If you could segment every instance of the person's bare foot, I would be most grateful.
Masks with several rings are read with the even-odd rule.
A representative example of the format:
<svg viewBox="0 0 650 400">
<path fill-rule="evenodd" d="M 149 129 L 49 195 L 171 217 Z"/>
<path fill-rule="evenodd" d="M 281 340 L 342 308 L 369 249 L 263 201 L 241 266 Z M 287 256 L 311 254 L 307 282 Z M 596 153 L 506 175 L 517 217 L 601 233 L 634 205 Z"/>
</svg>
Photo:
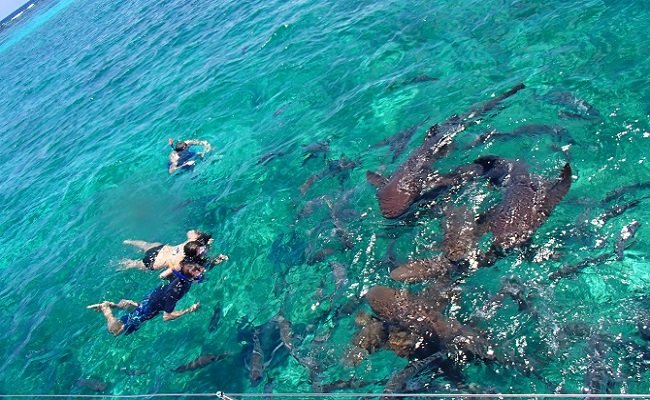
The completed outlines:
<svg viewBox="0 0 650 400">
<path fill-rule="evenodd" d="M 124 270 L 134 268 L 140 268 L 141 265 L 144 266 L 140 260 L 124 259 L 120 261 L 120 264 L 117 269 L 120 270 Z"/>
<path fill-rule="evenodd" d="M 89 305 L 88 304 L 87 309 L 92 309 L 96 311 L 100 311 L 105 308 L 113 306 L 116 306 L 116 304 L 112 302 L 108 301 L 103 301 L 103 302 L 95 304 Z"/>
</svg>

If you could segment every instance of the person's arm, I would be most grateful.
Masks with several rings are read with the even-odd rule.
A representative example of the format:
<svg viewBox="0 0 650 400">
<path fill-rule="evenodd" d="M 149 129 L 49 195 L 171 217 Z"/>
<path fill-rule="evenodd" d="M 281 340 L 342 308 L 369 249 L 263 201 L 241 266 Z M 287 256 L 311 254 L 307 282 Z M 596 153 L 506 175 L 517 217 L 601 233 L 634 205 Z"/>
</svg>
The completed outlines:
<svg viewBox="0 0 650 400">
<path fill-rule="evenodd" d="M 219 254 L 217 257 L 208 259 L 205 265 L 208 270 L 212 269 L 215 266 L 223 262 L 224 261 L 229 260 L 228 256 L 223 254 Z"/>
<path fill-rule="evenodd" d="M 172 174 L 176 170 L 181 167 L 177 165 L 179 158 L 178 154 L 174 151 L 173 150 L 169 157 L 168 162 L 169 165 L 168 168 L 169 173 Z"/>
<path fill-rule="evenodd" d="M 184 141 L 189 145 L 196 145 L 201 146 L 203 147 L 203 151 L 198 153 L 198 155 L 202 157 L 207 152 L 211 151 L 211 146 L 208 141 L 192 139 Z"/>
<path fill-rule="evenodd" d="M 160 279 L 164 279 L 168 280 L 172 278 L 173 270 L 180 271 L 180 265 L 174 265 L 173 261 L 168 260 L 164 263 L 163 267 L 166 267 L 164 271 L 159 274 Z"/>
<path fill-rule="evenodd" d="M 199 302 L 198 302 L 185 309 L 177 311 L 173 311 L 169 313 L 163 311 L 163 319 L 164 321 L 168 321 L 176 319 L 186 314 L 194 312 L 199 308 L 200 304 Z"/>
<path fill-rule="evenodd" d="M 160 279 L 162 279 L 166 280 L 171 279 L 172 273 L 173 273 L 173 269 L 169 267 L 170 268 L 167 268 L 162 272 L 159 274 Z"/>
</svg>

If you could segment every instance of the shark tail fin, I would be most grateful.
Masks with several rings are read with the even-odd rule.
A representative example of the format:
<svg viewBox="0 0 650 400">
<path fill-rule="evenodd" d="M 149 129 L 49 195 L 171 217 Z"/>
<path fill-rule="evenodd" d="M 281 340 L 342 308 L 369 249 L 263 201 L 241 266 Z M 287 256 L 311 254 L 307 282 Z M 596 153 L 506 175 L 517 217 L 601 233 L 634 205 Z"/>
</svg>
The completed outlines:
<svg viewBox="0 0 650 400">
<path fill-rule="evenodd" d="M 374 186 L 378 189 L 380 189 L 384 186 L 385 186 L 388 181 L 388 179 L 377 173 L 372 171 L 367 171 L 366 175 L 368 182 Z"/>
</svg>

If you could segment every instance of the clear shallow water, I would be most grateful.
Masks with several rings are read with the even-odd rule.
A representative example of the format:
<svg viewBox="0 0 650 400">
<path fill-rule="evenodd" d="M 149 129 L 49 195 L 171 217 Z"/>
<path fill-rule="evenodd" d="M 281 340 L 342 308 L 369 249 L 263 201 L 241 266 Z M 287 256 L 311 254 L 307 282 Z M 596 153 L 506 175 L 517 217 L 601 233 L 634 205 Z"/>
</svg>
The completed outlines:
<svg viewBox="0 0 650 400">
<path fill-rule="evenodd" d="M 565 126 L 574 142 L 567 154 L 554 149 L 550 136 L 525 136 L 452 152 L 440 164 L 448 168 L 471 161 L 483 153 L 526 159 L 535 173 L 554 178 L 568 157 L 575 177 L 569 194 L 533 238 L 534 245 L 561 253 L 560 260 L 532 262 L 513 254 L 461 282 L 460 301 L 448 312 L 464 322 L 512 274 L 525 282 L 538 315 L 520 313 L 511 301 L 478 325 L 501 351 L 519 352 L 537 360 L 540 373 L 553 385 L 570 392 L 580 391 L 592 362 L 587 355 L 595 337 L 646 346 L 635 329 L 650 282 L 647 264 L 647 200 L 601 226 L 589 223 L 580 237 L 563 233 L 576 225 L 578 216 L 591 220 L 606 208 L 597 203 L 614 188 L 650 180 L 648 166 L 650 95 L 646 5 L 628 1 L 528 2 L 294 2 L 124 2 L 64 1 L 41 4 L 0 35 L 0 133 L 4 175 L 0 180 L 2 248 L 0 266 L 4 272 L 0 376 L 2 393 L 94 393 L 78 381 L 93 378 L 109 384 L 103 393 L 200 392 L 261 392 L 270 378 L 275 392 L 311 392 L 307 371 L 290 358 L 278 356 L 260 385 L 252 387 L 240 352 L 244 345 L 237 334 L 238 321 L 247 317 L 262 325 L 281 310 L 297 326 L 311 325 L 299 350 L 324 362 L 323 382 L 354 376 L 373 383 L 360 391 L 382 391 L 384 380 L 407 363 L 388 351 L 377 352 L 356 368 L 339 362 L 356 330 L 352 316 L 331 319 L 329 296 L 335 289 L 329 260 L 346 264 L 349 283 L 334 306 L 376 284 L 391 284 L 387 268 L 381 263 L 389 243 L 385 233 L 392 223 L 382 218 L 365 170 L 394 170 L 406 154 L 394 163 L 383 162 L 387 149 L 369 146 L 428 117 L 437 123 L 521 81 L 528 87 L 507 102 L 508 107 L 457 137 L 459 143 L 468 143 L 487 129 L 508 131 L 530 122 Z M 106 333 L 102 318 L 84 307 L 102 299 L 141 298 L 158 283 L 156 274 L 118 270 L 119 259 L 138 255 L 120 242 L 127 238 L 176 243 L 193 227 L 215 233 L 216 249 L 232 258 L 188 294 L 181 305 L 201 300 L 201 311 L 173 322 L 149 321 L 136 335 L 114 338 Z M 345 224 L 354 235 L 354 246 L 310 266 L 289 250 L 293 247 L 327 248 L 333 240 L 326 208 L 299 219 L 303 204 L 324 194 L 343 200 L 340 190 L 348 190 L 346 207 L 361 214 Z M 502 393 L 547 392 L 553 388 L 506 367 L 476 362 L 462 367 L 466 382 Z M 554 285 L 546 277 L 562 265 L 597 255 L 610 248 L 623 226 L 635 219 L 643 223 L 624 260 L 604 263 Z M 341 185 L 337 179 L 323 179 L 302 196 L 299 187 L 325 164 L 315 159 L 302 166 L 302 145 L 330 139 L 330 159 L 344 155 L 362 162 Z M 165 170 L 168 136 L 208 139 L 216 149 L 192 173 L 170 177 Z M 649 392 L 648 375 L 640 360 L 626 359 L 644 352 L 610 344 L 603 359 L 621 372 L 613 385 L 613 392 Z M 394 247 L 399 260 L 434 253 L 426 247 L 440 240 L 439 220 L 427 216 L 406 227 Z M 601 119 L 565 119 L 558 113 L 572 109 L 548 100 L 554 91 L 567 91 L 598 109 Z M 176 374 L 169 371 L 201 354 L 231 352 L 225 360 L 194 372 Z M 207 332 L 212 310 L 218 304 L 225 310 L 217 331 Z M 648 190 L 636 189 L 617 202 L 647 197 Z M 273 151 L 287 153 L 259 166 L 258 157 Z M 438 81 L 406 84 L 408 80 L 425 73 Z M 426 123 L 410 142 L 407 151 L 415 148 L 425 133 Z M 565 333 L 583 322 L 590 334 Z M 314 344 L 315 336 L 332 334 L 327 342 Z M 605 248 L 594 248 L 599 237 L 610 240 Z M 278 246 L 289 239 L 295 231 L 293 246 Z M 299 260 L 289 268 L 280 261 Z M 129 376 L 123 369 L 144 372 Z"/>
</svg>

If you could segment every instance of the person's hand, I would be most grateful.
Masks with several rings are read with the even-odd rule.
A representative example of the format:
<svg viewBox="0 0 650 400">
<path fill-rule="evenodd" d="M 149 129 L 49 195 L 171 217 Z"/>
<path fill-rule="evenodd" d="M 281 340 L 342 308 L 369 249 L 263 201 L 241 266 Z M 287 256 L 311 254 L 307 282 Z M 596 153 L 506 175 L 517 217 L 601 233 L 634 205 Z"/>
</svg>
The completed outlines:
<svg viewBox="0 0 650 400">
<path fill-rule="evenodd" d="M 219 260 L 226 261 L 224 260 L 229 260 L 229 257 L 227 255 L 221 254 L 217 257 Z"/>
<path fill-rule="evenodd" d="M 169 138 L 168 140 L 168 144 L 171 146 L 172 144 L 173 146 L 174 140 L 173 138 Z"/>
<path fill-rule="evenodd" d="M 189 307 L 188 310 L 189 313 L 194 312 L 200 307 L 200 303 L 198 302 Z"/>
<path fill-rule="evenodd" d="M 191 166 L 195 165 L 196 161 L 195 160 L 192 160 L 188 161 L 183 165 L 187 166 Z"/>
</svg>

